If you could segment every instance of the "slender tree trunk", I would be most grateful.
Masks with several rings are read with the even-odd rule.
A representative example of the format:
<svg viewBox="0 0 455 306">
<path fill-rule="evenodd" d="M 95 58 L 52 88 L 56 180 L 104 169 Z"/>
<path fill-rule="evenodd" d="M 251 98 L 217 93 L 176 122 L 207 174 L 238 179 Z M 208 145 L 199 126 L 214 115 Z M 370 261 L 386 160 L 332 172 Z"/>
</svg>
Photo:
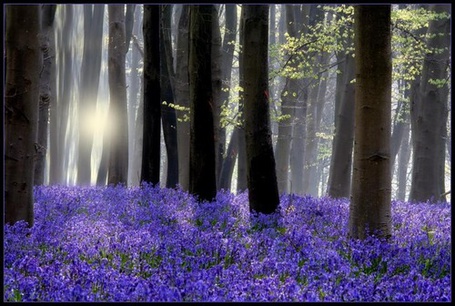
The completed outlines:
<svg viewBox="0 0 455 306">
<path fill-rule="evenodd" d="M 196 196 L 202 201 L 210 201 L 216 196 L 215 157 L 214 120 L 214 110 L 215 106 L 213 101 L 212 88 L 206 84 L 211 84 L 212 78 L 211 62 L 212 50 L 212 21 L 213 16 L 212 12 L 213 8 L 211 5 L 195 5 L 190 7 L 190 36 L 189 59 L 190 104 L 190 178 L 189 191 Z"/>
<path fill-rule="evenodd" d="M 160 32 L 162 39 L 160 44 L 161 58 L 161 88 L 162 100 L 168 102 L 161 105 L 162 118 L 163 134 L 166 146 L 167 163 L 166 188 L 175 188 L 178 183 L 178 164 L 177 129 L 177 123 L 175 109 L 169 106 L 169 103 L 174 103 L 174 96 L 171 84 L 171 79 L 174 75 L 170 71 L 173 66 L 172 62 L 173 62 L 171 38 L 171 14 L 172 6 L 168 5 L 164 5 L 162 12 L 162 27 Z"/>
<path fill-rule="evenodd" d="M 447 125 L 448 107 L 447 103 L 449 90 L 447 79 L 447 70 L 450 64 L 450 34 L 450 19 L 443 18 L 430 21 L 427 33 L 430 35 L 427 44 L 430 49 L 434 48 L 442 50 L 442 52 L 428 53 L 425 57 L 420 85 L 416 97 L 411 106 L 411 122 L 413 145 L 413 161 L 412 182 L 409 200 L 416 202 L 430 201 L 432 202 L 445 201 L 445 143 L 447 135 Z M 450 5 L 431 5 L 430 10 L 436 13 L 445 13 L 450 14 Z M 445 81 L 440 88 L 429 80 Z"/>
<path fill-rule="evenodd" d="M 37 150 L 37 157 L 35 162 L 34 185 L 40 185 L 44 184 L 46 158 L 48 142 L 49 114 L 49 109 L 50 105 L 55 105 L 55 92 L 56 88 L 55 79 L 55 40 L 53 23 L 55 15 L 56 5 L 43 5 L 41 9 L 42 14 L 41 45 L 43 64 L 43 69 L 40 78 L 40 91 L 39 106 L 38 127 Z"/>
<path fill-rule="evenodd" d="M 189 27 L 189 5 L 183 5 L 178 27 L 179 28 L 178 32 L 176 56 L 175 96 L 178 107 L 176 115 L 178 120 L 177 124 L 179 177 L 179 184 L 183 190 L 189 190 L 189 167 L 190 145 L 190 123 L 188 119 L 189 99 L 188 67 Z"/>
<path fill-rule="evenodd" d="M 247 174 L 246 153 L 245 132 L 245 128 L 244 101 L 244 94 L 241 90 L 239 93 L 238 118 L 239 122 L 238 143 L 238 151 L 237 174 L 237 192 L 243 192 L 248 188 L 247 183 Z M 244 53 L 243 48 L 244 34 L 245 12 L 246 6 L 242 4 L 241 10 L 241 14 L 239 38 L 240 47 L 239 56 L 239 85 L 244 91 Z"/>
<path fill-rule="evenodd" d="M 291 151 L 291 140 L 293 140 L 293 124 L 300 119 L 295 117 L 295 109 L 299 107 L 307 107 L 303 105 L 297 105 L 296 100 L 298 95 L 298 91 L 299 80 L 287 77 L 285 83 L 285 85 L 281 93 L 281 115 L 286 117 L 278 122 L 278 136 L 275 150 L 276 160 L 276 172 L 277 176 L 279 193 L 290 193 L 289 174 L 289 170 Z M 287 5 L 286 8 L 286 17 L 287 31 L 290 37 L 297 38 L 297 33 L 294 10 L 299 7 Z M 295 61 L 291 61 L 290 65 L 292 69 L 297 69 Z M 302 137 L 302 133 L 297 133 L 296 137 Z M 304 108 L 299 110 L 300 111 L 305 112 Z M 293 166 L 298 168 L 298 164 Z M 299 152 L 300 158 L 302 152 Z"/>
<path fill-rule="evenodd" d="M 244 48 L 244 66 L 245 122 L 245 135 L 247 159 L 247 176 L 250 211 L 255 211 L 263 213 L 274 213 L 279 205 L 279 199 L 273 150 L 270 127 L 268 82 L 268 5 L 247 5 L 245 9 L 244 38 L 243 44 Z"/>
<path fill-rule="evenodd" d="M 225 4 L 225 34 L 223 39 L 222 52 L 222 85 L 223 89 L 220 94 L 220 99 L 222 104 L 227 107 L 229 100 L 231 84 L 231 77 L 233 60 L 237 30 L 237 6 L 235 5 Z M 225 156 L 222 160 L 222 164 L 219 177 L 218 175 L 218 189 L 230 190 L 233 169 L 238 150 L 238 139 L 232 139 L 232 135 Z M 226 128 L 224 130 L 224 138 L 226 138 Z M 231 151 L 235 148 L 235 154 Z M 239 135 L 237 130 L 235 136 Z M 238 129 L 234 126 L 234 130 Z M 223 177 L 223 175 L 227 175 L 227 177 Z"/>
<path fill-rule="evenodd" d="M 226 153 L 226 157 L 224 158 L 222 167 L 220 175 L 219 185 L 219 189 L 223 189 L 229 191 L 231 190 L 231 185 L 233 172 L 236 159 L 238 155 L 238 138 L 239 130 L 236 126 L 232 133 L 231 137 Z"/>
<path fill-rule="evenodd" d="M 51 129 L 50 132 L 51 143 L 50 174 L 50 184 L 67 184 L 65 162 L 67 154 L 66 141 L 67 128 L 69 115 L 69 109 L 72 92 L 73 62 L 72 39 L 71 33 L 73 26 L 73 5 L 68 4 L 57 8 L 56 12 L 63 21 L 63 28 L 56 31 L 56 43 L 58 47 L 57 52 L 56 64 L 57 72 L 57 88 L 56 101 L 55 105 L 51 107 L 50 118 Z"/>
<path fill-rule="evenodd" d="M 306 132 L 307 122 L 309 101 L 312 95 L 310 90 L 311 80 L 307 78 L 295 80 L 291 90 L 291 93 L 295 94 L 294 111 L 292 138 L 290 146 L 290 169 L 289 192 L 300 194 L 304 194 L 304 163 L 307 152 L 306 142 L 307 138 L 307 130 Z M 292 22 L 296 24 L 294 28 L 302 30 L 295 33 L 299 39 L 301 35 L 306 35 L 308 32 L 308 26 L 310 22 L 310 13 L 311 5 L 294 6 L 294 18 Z"/>
<path fill-rule="evenodd" d="M 128 135 L 130 152 L 129 156 L 128 179 L 129 185 L 134 186 L 139 186 L 140 175 L 138 176 L 140 172 L 141 158 L 136 158 L 137 154 L 137 144 L 139 135 L 142 135 L 142 130 L 140 133 L 136 133 L 136 128 L 137 122 L 136 120 L 139 101 L 139 95 L 141 86 L 142 74 L 139 73 L 139 62 L 141 58 L 141 53 L 136 44 L 133 44 L 131 58 L 131 69 L 129 85 L 128 108 L 128 127 L 129 133 Z M 132 33 L 133 40 L 137 39 L 141 30 L 142 20 L 142 11 L 140 6 L 136 6 L 134 14 L 134 23 Z"/>
<path fill-rule="evenodd" d="M 398 156 L 398 181 L 397 200 L 405 201 L 406 197 L 406 191 L 408 176 L 408 168 L 411 150 L 410 149 L 411 144 L 410 139 L 410 124 L 408 121 L 403 128 L 403 135 L 399 153 Z"/>
<path fill-rule="evenodd" d="M 96 111 L 96 106 L 100 76 L 103 29 L 104 5 L 90 5 L 84 5 L 84 45 L 81 69 L 80 90 L 80 98 L 78 102 L 78 117 L 79 132 L 78 155 L 78 180 L 77 178 L 78 185 L 90 185 L 91 181 L 91 154 L 94 134 L 94 130 L 96 122 L 93 122 L 93 116 Z"/>
<path fill-rule="evenodd" d="M 383 237 L 389 237 L 391 233 L 391 172 L 390 167 L 391 93 L 391 74 L 392 70 L 391 59 L 391 5 L 360 5 L 355 7 L 354 17 L 356 64 L 355 121 L 355 134 L 353 180 L 349 221 L 349 236 L 356 239 L 363 239 L 373 234 Z"/>
<path fill-rule="evenodd" d="M 108 128 L 112 136 L 109 138 L 110 147 L 108 167 L 108 184 L 112 184 L 127 183 L 128 165 L 128 142 L 127 119 L 127 103 L 126 90 L 125 67 L 125 22 L 124 7 L 121 5 L 108 5 L 109 23 L 109 38 L 108 55 L 109 59 L 108 63 L 110 96 L 109 117 L 110 122 Z"/>
<path fill-rule="evenodd" d="M 341 75 L 337 76 L 337 93 L 335 111 L 335 134 L 333 140 L 328 185 L 328 196 L 335 198 L 349 198 L 351 186 L 352 160 L 352 155 L 354 135 L 354 107 L 355 85 L 351 82 L 354 78 L 355 64 L 355 60 L 351 53 L 344 55 L 344 63 L 341 64 Z"/>
<path fill-rule="evenodd" d="M 34 165 L 38 126 L 38 108 L 40 79 L 39 74 L 42 67 L 42 55 L 39 38 L 41 27 L 41 9 L 39 5 L 6 5 L 6 58 L 5 119 L 4 125 L 5 131 L 5 223 L 13 224 L 21 220 L 28 222 L 28 226 L 32 227 L 34 222 L 33 199 Z"/>
</svg>

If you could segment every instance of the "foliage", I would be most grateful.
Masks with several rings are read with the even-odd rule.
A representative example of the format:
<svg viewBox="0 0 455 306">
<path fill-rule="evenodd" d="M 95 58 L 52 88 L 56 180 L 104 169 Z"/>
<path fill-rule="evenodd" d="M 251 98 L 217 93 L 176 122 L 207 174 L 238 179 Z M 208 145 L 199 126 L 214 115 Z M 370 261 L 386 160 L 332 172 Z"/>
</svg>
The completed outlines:
<svg viewBox="0 0 455 306">
<path fill-rule="evenodd" d="M 365 241 L 347 240 L 348 200 L 318 199 L 291 195 L 281 196 L 280 215 L 250 215 L 247 192 L 236 196 L 226 192 L 218 193 L 216 200 L 210 203 L 198 204 L 192 196 L 180 190 L 162 189 L 145 184 L 141 187 L 79 187 L 45 186 L 35 187 L 35 225 L 30 229 L 22 222 L 4 226 L 4 301 L 278 301 L 449 301 L 451 297 L 451 206 L 447 203 L 438 204 L 393 202 L 393 238 L 387 242 L 373 237 Z"/>
</svg>

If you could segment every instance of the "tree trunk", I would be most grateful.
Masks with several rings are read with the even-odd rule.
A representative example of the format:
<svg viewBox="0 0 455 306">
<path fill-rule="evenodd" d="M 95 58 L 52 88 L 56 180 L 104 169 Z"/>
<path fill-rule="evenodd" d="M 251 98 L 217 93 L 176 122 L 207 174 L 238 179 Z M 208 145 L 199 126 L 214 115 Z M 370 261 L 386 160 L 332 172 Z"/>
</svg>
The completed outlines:
<svg viewBox="0 0 455 306">
<path fill-rule="evenodd" d="M 354 17 L 356 65 L 355 116 L 355 134 L 353 179 L 349 223 L 349 236 L 355 239 L 363 239 L 373 234 L 382 237 L 389 237 L 391 233 L 391 181 L 390 158 L 391 102 L 391 74 L 392 70 L 391 59 L 391 5 L 360 6 L 355 6 Z"/>
<path fill-rule="evenodd" d="M 276 171 L 279 194 L 290 192 L 289 175 L 289 170 L 291 151 L 291 141 L 293 138 L 293 124 L 300 119 L 295 117 L 295 108 L 299 107 L 305 108 L 305 105 L 299 105 L 295 102 L 298 98 L 298 91 L 299 80 L 293 78 L 287 77 L 285 83 L 285 85 L 281 93 L 281 115 L 285 117 L 278 122 L 278 136 L 275 150 L 276 160 Z M 297 31 L 294 12 L 294 10 L 299 7 L 287 5 L 286 8 L 286 17 L 287 31 L 290 37 L 297 38 Z M 298 64 L 294 61 L 290 61 L 290 67 L 297 70 L 296 66 Z M 295 137 L 302 137 L 303 133 L 298 133 Z M 300 112 L 305 112 L 305 109 L 299 109 Z M 298 164 L 294 166 L 298 168 Z"/>
<path fill-rule="evenodd" d="M 171 84 L 171 79 L 173 76 L 170 71 L 173 67 L 173 62 L 171 36 L 171 14 L 172 6 L 168 5 L 164 5 L 162 12 L 162 25 L 160 34 L 162 38 L 160 45 L 161 57 L 161 88 L 162 100 L 168 102 L 161 105 L 162 118 L 163 134 L 166 146 L 167 162 L 166 188 L 175 188 L 178 183 L 178 158 L 177 135 L 177 123 L 175 109 L 169 106 L 169 103 L 174 104 L 174 96 Z"/>
<path fill-rule="evenodd" d="M 225 34 L 223 39 L 222 52 L 222 65 L 221 76 L 223 89 L 220 94 L 220 102 L 226 107 L 229 102 L 231 83 L 231 77 L 233 60 L 237 30 L 237 9 L 236 5 L 225 4 Z M 238 140 L 231 137 L 231 141 L 230 142 L 224 158 L 222 158 L 222 164 L 218 178 L 218 189 L 230 190 L 232 176 L 235 159 L 237 156 L 237 149 L 235 149 L 235 154 L 232 153 L 233 145 L 238 148 Z M 226 137 L 226 129 L 223 130 L 225 131 L 221 133 L 224 137 L 224 142 Z M 238 130 L 234 135 L 238 136 Z M 234 126 L 234 130 L 238 129 Z M 227 175 L 227 177 L 223 177 L 223 175 Z"/>
<path fill-rule="evenodd" d="M 239 96 L 238 112 L 239 112 L 238 118 L 239 122 L 238 143 L 238 151 L 237 174 L 237 192 L 244 192 L 247 188 L 247 175 L 246 152 L 245 133 L 244 96 L 244 92 L 240 91 Z M 239 52 L 239 87 L 244 90 L 244 48 L 244 34 L 245 12 L 246 6 L 242 4 L 241 10 L 241 14 L 239 34 L 240 51 Z"/>
<path fill-rule="evenodd" d="M 142 129 L 140 133 L 136 133 L 137 117 L 137 111 L 140 99 L 142 74 L 139 73 L 139 62 L 141 58 L 141 53 L 135 43 L 132 48 L 131 61 L 131 68 L 130 79 L 128 89 L 129 89 L 128 104 L 128 127 L 129 133 L 128 135 L 130 152 L 129 156 L 128 179 L 129 185 L 134 186 L 138 186 L 140 183 L 140 175 L 139 175 L 141 167 L 141 157 L 137 158 L 137 148 L 139 139 L 139 135 L 142 135 Z M 134 40 L 139 36 L 142 24 L 142 11 L 140 6 L 135 8 L 134 17 L 134 23 L 132 32 L 132 36 Z"/>
<path fill-rule="evenodd" d="M 78 103 L 79 134 L 77 171 L 78 179 L 77 178 L 78 185 L 90 185 L 91 181 L 91 155 L 94 133 L 95 128 L 99 128 L 94 121 L 94 115 L 96 112 L 96 106 L 100 76 L 103 29 L 104 5 L 90 5 L 84 5 L 84 47 L 81 67 L 80 88 L 79 90 L 80 96 Z"/>
<path fill-rule="evenodd" d="M 69 114 L 69 109 L 72 92 L 73 64 L 72 37 L 71 33 L 73 26 L 73 5 L 68 4 L 57 8 L 56 12 L 63 21 L 63 28 L 56 31 L 56 43 L 59 48 L 57 48 L 56 66 L 57 70 L 56 75 L 58 76 L 57 81 L 56 101 L 55 105 L 51 106 L 50 117 L 50 133 L 51 143 L 50 147 L 51 151 L 50 166 L 50 184 L 67 184 L 66 175 L 67 169 L 65 168 L 66 152 L 66 137 Z"/>
<path fill-rule="evenodd" d="M 28 226 L 32 227 L 34 222 L 33 202 L 34 160 L 37 148 L 36 146 L 38 126 L 39 92 L 40 81 L 39 76 L 42 66 L 42 55 L 39 38 L 41 26 L 40 5 L 6 5 L 6 64 L 5 113 L 5 186 L 5 223 L 13 224 L 21 220 L 28 222 Z"/>
<path fill-rule="evenodd" d="M 48 145 L 49 109 L 50 105 L 55 106 L 55 92 L 56 88 L 55 77 L 55 40 L 53 23 L 55 15 L 56 5 L 43 5 L 41 9 L 42 15 L 41 43 L 40 41 L 43 61 L 43 68 L 40 79 L 40 87 L 39 110 L 38 120 L 37 157 L 35 162 L 34 185 L 43 185 L 44 183 L 46 158 Z"/>
<path fill-rule="evenodd" d="M 337 76 L 337 82 L 336 87 L 337 93 L 335 111 L 335 134 L 333 140 L 328 185 L 328 195 L 333 198 L 349 198 L 351 186 L 352 160 L 352 155 L 354 135 L 354 107 L 355 85 L 351 83 L 355 76 L 355 60 L 351 53 L 344 55 L 344 61 L 341 65 L 341 74 Z"/>
<path fill-rule="evenodd" d="M 176 114 L 178 120 L 177 124 L 179 177 L 179 181 L 180 187 L 184 190 L 189 190 L 189 166 L 190 144 L 190 124 L 188 119 L 189 99 L 188 66 L 188 56 L 189 38 L 188 34 L 189 30 L 189 11 L 190 5 L 183 5 L 178 26 L 178 33 L 176 53 L 175 94 L 176 103 L 179 107 Z"/>
<path fill-rule="evenodd" d="M 439 49 L 443 52 L 427 53 L 424 60 L 422 75 L 419 88 L 411 105 L 411 122 L 413 145 L 413 161 L 412 182 L 409 200 L 416 202 L 429 201 L 433 202 L 446 201 L 445 192 L 445 144 L 447 135 L 448 97 L 449 89 L 447 79 L 447 73 L 450 62 L 450 34 L 450 19 L 442 18 L 430 21 L 427 32 L 430 36 L 427 43 L 428 49 Z M 450 14 L 450 5 L 431 5 L 430 10 L 436 13 L 443 13 Z M 429 80 L 443 81 L 442 86 L 436 85 Z"/>
<path fill-rule="evenodd" d="M 196 196 L 201 201 L 210 201 L 216 196 L 215 158 L 214 117 L 214 109 L 212 91 L 212 87 L 206 84 L 211 84 L 212 80 L 211 60 L 212 54 L 212 21 L 213 16 L 212 12 L 213 8 L 211 5 L 195 5 L 190 7 L 190 31 L 189 64 L 190 102 L 190 176 L 189 191 Z"/>
<path fill-rule="evenodd" d="M 109 81 L 110 95 L 109 118 L 108 130 L 111 134 L 109 141 L 110 144 L 108 168 L 108 184 L 118 184 L 120 183 L 127 184 L 128 166 L 128 145 L 127 112 L 126 82 L 125 75 L 125 22 L 124 7 L 121 5 L 108 5 L 109 23 L 109 34 L 108 59 Z"/>
<path fill-rule="evenodd" d="M 159 184 L 160 180 L 161 140 L 160 142 L 161 128 L 161 109 L 160 86 L 160 41 L 159 37 L 160 27 L 160 7 L 156 5 L 144 5 L 144 12 L 143 28 L 144 38 L 144 101 L 143 140 L 142 161 L 141 182 L 148 182 L 154 184 Z"/>
<path fill-rule="evenodd" d="M 403 135 L 399 153 L 398 156 L 398 166 L 397 173 L 398 181 L 397 200 L 405 201 L 406 197 L 406 191 L 408 175 L 408 168 L 411 150 L 410 149 L 411 144 L 410 141 L 410 124 L 408 121 L 403 128 Z"/>
<path fill-rule="evenodd" d="M 279 203 L 279 199 L 273 150 L 270 127 L 268 83 L 268 5 L 247 5 L 245 9 L 244 38 L 243 44 L 244 48 L 244 83 L 245 135 L 247 162 L 247 176 L 250 211 L 265 213 L 272 213 L 276 211 Z"/>
<path fill-rule="evenodd" d="M 218 15 L 219 5 L 213 5 L 212 16 L 212 60 L 211 64 L 212 74 L 212 89 L 214 112 L 213 110 L 214 116 L 215 158 L 216 178 L 218 178 L 221 170 L 222 162 L 225 149 L 226 135 L 225 128 L 221 124 L 222 102 L 221 98 L 222 86 L 222 61 L 223 59 L 221 49 L 222 47 L 222 43 L 220 27 Z"/>
<path fill-rule="evenodd" d="M 226 157 L 224 158 L 222 167 L 220 175 L 219 185 L 219 189 L 223 189 L 229 191 L 231 190 L 231 185 L 233 172 L 236 159 L 238 155 L 238 139 L 239 129 L 235 126 L 226 152 Z"/>
</svg>

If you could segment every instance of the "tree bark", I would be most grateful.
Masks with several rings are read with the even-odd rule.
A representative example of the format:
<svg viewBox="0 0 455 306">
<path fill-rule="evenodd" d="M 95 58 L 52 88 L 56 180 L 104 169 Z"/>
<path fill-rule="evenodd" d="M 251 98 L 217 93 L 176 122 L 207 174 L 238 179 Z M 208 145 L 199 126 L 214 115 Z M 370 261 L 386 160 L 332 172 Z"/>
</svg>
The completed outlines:
<svg viewBox="0 0 455 306">
<path fill-rule="evenodd" d="M 110 99 L 108 129 L 111 134 L 109 141 L 110 146 L 108 168 L 108 184 L 127 184 L 128 166 L 128 142 L 126 85 L 125 72 L 125 57 L 126 53 L 125 46 L 125 18 L 123 5 L 108 5 L 109 23 L 109 31 L 108 60 Z"/>
<path fill-rule="evenodd" d="M 352 159 L 352 155 L 354 135 L 354 109 L 355 85 L 351 82 L 355 77 L 355 60 L 351 53 L 344 55 L 344 60 L 340 67 L 341 74 L 337 76 L 336 92 L 337 91 L 335 110 L 335 133 L 332 144 L 332 152 L 328 183 L 328 195 L 333 198 L 349 198 L 351 187 Z"/>
<path fill-rule="evenodd" d="M 250 206 L 250 211 L 265 213 L 272 213 L 276 211 L 279 203 L 279 198 L 270 126 L 268 81 L 268 5 L 247 5 L 245 9 L 244 38 L 243 44 L 244 48 L 244 68 L 245 126 L 245 139 L 246 145 L 248 193 Z"/>
<path fill-rule="evenodd" d="M 349 221 L 349 236 L 355 239 L 363 239 L 373 234 L 382 237 L 389 237 L 391 233 L 391 181 L 390 158 L 391 108 L 391 74 L 392 70 L 391 59 L 391 5 L 360 5 L 355 7 L 354 17 L 356 64 L 355 117 L 355 132 L 354 155 L 353 182 L 351 189 L 351 201 Z"/>
<path fill-rule="evenodd" d="M 142 76 L 139 72 L 139 62 L 142 57 L 141 52 L 135 43 L 132 48 L 131 61 L 131 68 L 130 79 L 128 89 L 129 94 L 128 99 L 128 127 L 129 133 L 128 135 L 130 151 L 129 157 L 128 178 L 129 185 L 134 186 L 138 186 L 140 183 L 140 175 L 142 159 L 140 154 L 138 154 L 138 142 L 142 140 L 142 130 L 138 133 L 136 133 L 136 126 L 138 125 L 137 118 L 137 112 L 140 99 Z M 138 38 L 142 25 L 142 12 L 141 7 L 136 7 L 134 13 L 134 21 L 132 33 L 132 37 Z"/>
<path fill-rule="evenodd" d="M 46 156 L 48 152 L 49 107 L 55 105 L 55 96 L 56 90 L 55 75 L 55 39 L 53 23 L 55 15 L 56 5 L 44 5 L 41 7 L 42 17 L 42 26 L 40 39 L 43 61 L 43 69 L 41 73 L 40 80 L 39 114 L 38 119 L 37 157 L 35 162 L 34 185 L 43 185 L 45 174 Z"/>
<path fill-rule="evenodd" d="M 420 202 L 428 201 L 433 202 L 446 201 L 445 195 L 445 145 L 447 134 L 448 99 L 449 89 L 447 79 L 447 73 L 450 63 L 450 55 L 449 51 L 450 45 L 450 19 L 442 18 L 430 21 L 427 33 L 429 37 L 427 44 L 429 49 L 439 49 L 443 52 L 427 53 L 424 60 L 422 75 L 419 87 L 414 100 L 411 105 L 411 122 L 413 145 L 413 162 L 412 181 L 409 201 Z M 445 13 L 450 14 L 450 5 L 431 5 L 430 10 L 436 13 Z M 429 81 L 432 80 L 444 81 L 443 85 L 439 87 Z"/>
<path fill-rule="evenodd" d="M 5 197 L 5 223 L 13 224 L 21 220 L 28 222 L 28 226 L 32 227 L 34 222 L 33 199 L 34 165 L 38 126 L 39 93 L 40 80 L 39 76 L 42 66 L 42 55 L 39 38 L 41 26 L 40 5 L 6 5 L 6 73 L 5 104 L 4 108 L 5 114 Z"/>
<path fill-rule="evenodd" d="M 211 5 L 195 5 L 190 7 L 190 31 L 189 64 L 190 103 L 190 172 L 189 191 L 197 197 L 201 201 L 211 201 L 216 196 L 215 155 L 214 122 L 214 110 L 215 106 L 213 100 L 212 86 L 208 86 L 212 81 L 211 59 L 212 55 L 212 21 L 213 16 L 212 12 L 213 8 Z"/>
<path fill-rule="evenodd" d="M 238 112 L 239 112 L 238 118 L 239 122 L 238 130 L 238 151 L 237 174 L 237 192 L 239 193 L 244 191 L 248 188 L 247 185 L 247 180 L 246 147 L 245 139 L 244 104 L 244 92 L 240 91 L 239 96 Z M 244 32 L 245 14 L 245 10 L 246 6 L 242 4 L 241 10 L 241 14 L 239 34 L 240 51 L 239 52 L 239 87 L 244 90 L 244 46 Z"/>
<path fill-rule="evenodd" d="M 411 150 L 410 149 L 411 144 L 410 141 L 410 124 L 408 121 L 403 128 L 403 133 L 402 142 L 400 146 L 400 150 L 398 154 L 397 180 L 398 180 L 397 200 L 405 201 L 406 197 L 407 182 L 408 176 L 408 168 Z"/>
<path fill-rule="evenodd" d="M 161 144 L 160 140 L 161 116 L 160 79 L 160 41 L 159 37 L 160 27 L 160 7 L 156 5 L 144 5 L 144 12 L 143 28 L 144 38 L 144 110 L 143 133 L 142 167 L 141 178 L 141 182 L 148 182 L 154 184 L 159 184 L 160 178 L 160 158 L 161 152 L 160 148 Z"/>
<path fill-rule="evenodd" d="M 183 5 L 178 26 L 178 32 L 176 54 L 175 93 L 176 104 L 179 106 L 176 113 L 178 122 L 177 123 L 177 131 L 179 175 L 179 181 L 180 187 L 184 190 L 189 190 L 189 167 L 190 145 L 190 123 L 188 119 L 189 99 L 188 67 L 189 29 L 189 11 L 190 5 Z"/>
<path fill-rule="evenodd" d="M 161 54 L 160 58 L 161 62 L 161 90 L 162 100 L 168 102 L 165 104 L 161 104 L 163 134 L 166 146 L 167 163 L 166 188 L 175 188 L 178 183 L 178 157 L 177 134 L 177 123 L 175 109 L 169 106 L 169 103 L 174 103 L 174 96 L 171 84 L 171 80 L 173 73 L 169 70 L 173 68 L 173 62 L 171 38 L 171 14 L 172 6 L 168 5 L 163 6 L 162 15 L 161 39 L 160 48 Z"/>
</svg>

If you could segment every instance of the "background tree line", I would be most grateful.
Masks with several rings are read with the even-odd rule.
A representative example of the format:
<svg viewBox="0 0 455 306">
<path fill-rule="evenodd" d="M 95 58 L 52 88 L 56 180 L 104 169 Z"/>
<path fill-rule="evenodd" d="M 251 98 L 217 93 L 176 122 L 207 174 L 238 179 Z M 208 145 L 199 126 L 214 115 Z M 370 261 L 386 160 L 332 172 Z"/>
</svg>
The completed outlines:
<svg viewBox="0 0 455 306">
<path fill-rule="evenodd" d="M 391 143 L 384 143 L 367 157 L 377 164 L 385 160 L 390 173 L 382 173 L 391 182 L 390 197 L 415 201 L 445 201 L 449 191 L 445 187 L 446 177 L 450 176 L 451 139 L 449 110 L 450 88 L 450 7 L 446 5 L 386 5 L 382 27 L 372 33 L 380 35 L 389 29 L 390 52 L 382 51 L 381 61 L 390 60 L 390 98 L 385 97 L 390 123 L 373 124 L 378 112 L 364 122 L 358 119 L 354 106 L 366 99 L 357 88 L 359 63 L 359 46 L 368 43 L 354 40 L 354 35 L 369 27 L 355 28 L 354 16 L 368 13 L 354 12 L 354 7 L 345 5 L 139 5 L 55 5 L 7 6 L 6 17 L 5 163 L 7 204 L 12 193 L 20 194 L 30 202 L 31 186 L 42 184 L 115 184 L 138 185 L 142 180 L 172 188 L 178 186 L 210 201 L 219 189 L 249 190 L 252 209 L 267 212 L 274 211 L 281 193 L 309 194 L 314 196 L 349 197 L 366 181 L 355 175 L 355 131 L 364 131 L 366 139 L 377 143 L 381 138 L 367 127 L 380 126 Z M 370 73 L 371 81 L 377 83 L 381 76 Z M 25 24 L 21 16 L 30 16 L 32 22 Z M 31 213 L 24 207 L 25 219 L 30 220 Z M 16 64 L 31 77 L 24 78 Z M 27 95 L 16 95 L 23 88 Z M 26 171 L 34 168 L 34 175 Z"/>
</svg>

